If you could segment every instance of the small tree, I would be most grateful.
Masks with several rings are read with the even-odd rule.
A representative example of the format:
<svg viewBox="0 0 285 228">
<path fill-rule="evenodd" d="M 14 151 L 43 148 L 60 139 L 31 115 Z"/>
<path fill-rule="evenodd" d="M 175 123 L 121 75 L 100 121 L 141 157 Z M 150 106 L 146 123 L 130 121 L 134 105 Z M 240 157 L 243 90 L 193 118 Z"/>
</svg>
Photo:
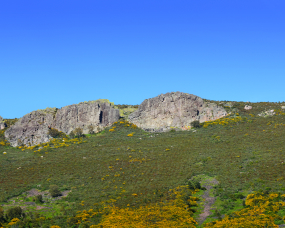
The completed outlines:
<svg viewBox="0 0 285 228">
<path fill-rule="evenodd" d="M 49 191 L 49 192 L 53 198 L 54 197 L 61 196 L 62 195 L 60 191 L 58 186 L 56 185 L 51 185 Z"/>
<path fill-rule="evenodd" d="M 37 203 L 43 203 L 44 202 L 43 199 L 42 195 L 36 195 L 33 200 L 34 201 Z"/>
<path fill-rule="evenodd" d="M 202 124 L 200 124 L 199 120 L 197 120 L 192 122 L 191 121 L 191 126 L 195 128 L 201 128 L 202 126 Z"/>
<path fill-rule="evenodd" d="M 76 137 L 82 137 L 83 136 L 83 132 L 82 128 L 75 128 L 74 131 L 74 135 L 75 133 Z"/>
<path fill-rule="evenodd" d="M 60 134 L 60 133 L 57 129 L 51 128 L 48 130 L 48 135 L 49 135 L 54 138 L 57 138 Z"/>
<path fill-rule="evenodd" d="M 13 207 L 8 209 L 6 213 L 6 217 L 9 221 L 10 220 L 14 218 L 18 218 L 19 219 L 24 216 L 22 209 L 20 206 L 16 206 L 18 207 Z"/>
<path fill-rule="evenodd" d="M 88 132 L 89 134 L 93 134 L 94 132 L 94 126 L 90 125 L 88 127 Z"/>
<path fill-rule="evenodd" d="M 73 139 L 74 137 L 75 139 L 75 135 L 73 131 L 71 131 L 69 135 L 69 137 Z"/>
</svg>

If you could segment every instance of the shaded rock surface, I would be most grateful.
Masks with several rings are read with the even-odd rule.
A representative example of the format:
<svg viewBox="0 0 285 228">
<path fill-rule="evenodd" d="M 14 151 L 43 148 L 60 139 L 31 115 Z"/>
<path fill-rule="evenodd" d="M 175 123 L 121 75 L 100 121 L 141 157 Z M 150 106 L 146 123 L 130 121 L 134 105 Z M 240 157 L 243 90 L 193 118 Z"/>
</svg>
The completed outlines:
<svg viewBox="0 0 285 228">
<path fill-rule="evenodd" d="M 199 120 L 201 124 L 203 122 L 217 119 L 223 117 L 227 115 L 227 113 L 223 107 L 220 107 L 214 103 L 204 102 L 202 98 L 191 94 L 179 92 L 173 92 L 171 93 L 162 94 L 156 97 L 144 100 L 139 106 L 138 110 L 134 112 L 129 115 L 129 121 L 133 123 L 147 131 L 154 131 L 159 132 L 166 131 L 172 127 L 180 128 L 183 129 L 189 127 L 192 121 Z"/>
<path fill-rule="evenodd" d="M 6 126 L 6 124 L 1 116 L 0 117 L 0 130 L 4 129 Z"/>
<path fill-rule="evenodd" d="M 54 108 L 49 108 L 42 110 L 34 111 L 20 118 L 15 124 L 5 131 L 5 138 L 10 142 L 12 146 L 29 145 L 35 145 L 41 143 L 48 142 L 51 138 L 48 134 L 49 127 L 54 128 L 67 134 L 68 134 L 73 130 L 78 127 L 82 128 L 84 134 L 88 133 L 88 126 L 90 125 L 94 126 L 94 130 L 96 131 L 100 130 L 118 120 L 120 117 L 118 109 L 114 109 L 112 103 L 92 102 L 87 102 L 74 105 L 65 106 L 60 109 Z"/>
</svg>

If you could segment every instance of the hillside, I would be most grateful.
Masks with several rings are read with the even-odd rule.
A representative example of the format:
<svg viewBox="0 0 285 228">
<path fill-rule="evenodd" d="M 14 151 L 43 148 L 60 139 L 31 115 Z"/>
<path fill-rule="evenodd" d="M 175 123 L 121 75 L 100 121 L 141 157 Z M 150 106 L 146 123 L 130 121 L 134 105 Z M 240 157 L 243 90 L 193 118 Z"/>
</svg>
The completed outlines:
<svg viewBox="0 0 285 228">
<path fill-rule="evenodd" d="M 184 131 L 172 129 L 168 132 L 146 132 L 124 119 L 138 107 L 116 106 L 124 110 L 125 118 L 118 121 L 101 132 L 94 134 L 88 134 L 75 138 L 66 135 L 44 144 L 31 147 L 10 147 L 3 139 L 5 128 L 0 133 L 0 204 L 4 213 L 0 210 L 0 223 L 4 227 L 11 227 L 14 223 L 21 227 L 162 227 L 222 227 L 240 227 L 240 223 L 248 227 L 272 227 L 284 224 L 283 217 L 285 213 L 284 203 L 285 183 L 285 146 L 284 142 L 285 128 L 285 103 L 260 102 L 254 103 L 227 101 L 212 101 L 204 99 L 224 107 L 229 115 L 219 119 L 202 123 L 200 127 Z M 51 185 L 57 185 L 64 196 L 50 197 L 49 190 Z M 26 214 L 16 212 L 9 217 L 9 209 L 20 205 Z M 205 218 L 200 217 L 206 205 L 210 205 L 211 209 Z M 33 200 L 37 194 L 43 194 L 43 202 Z M 10 126 L 17 120 L 4 120 Z M 211 205 L 202 199 L 210 199 L 212 197 L 213 201 Z M 273 115 L 265 114 L 269 110 L 275 110 Z M 253 109 L 245 110 L 245 105 L 250 105 Z"/>
</svg>

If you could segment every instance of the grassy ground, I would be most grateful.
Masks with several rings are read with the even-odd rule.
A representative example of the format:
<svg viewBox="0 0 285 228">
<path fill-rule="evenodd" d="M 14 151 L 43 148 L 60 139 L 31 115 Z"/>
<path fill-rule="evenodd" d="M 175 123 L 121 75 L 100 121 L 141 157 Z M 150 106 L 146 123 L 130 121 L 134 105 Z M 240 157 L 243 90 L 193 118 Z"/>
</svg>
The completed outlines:
<svg viewBox="0 0 285 228">
<path fill-rule="evenodd" d="M 236 193 L 243 193 L 245 197 L 248 193 L 269 187 L 274 191 L 285 192 L 285 153 L 284 135 L 285 131 L 285 115 L 275 115 L 267 118 L 256 116 L 263 110 L 278 109 L 283 104 L 269 103 L 255 103 L 253 109 L 246 111 L 242 109 L 246 103 L 236 102 L 233 108 L 237 109 L 243 120 L 225 125 L 211 125 L 206 128 L 200 128 L 193 132 L 193 130 L 161 133 L 147 133 L 142 130 L 120 122 L 116 124 L 113 132 L 108 128 L 103 132 L 85 138 L 85 143 L 56 149 L 48 148 L 40 152 L 35 152 L 0 145 L 0 204 L 9 206 L 11 198 L 22 196 L 23 192 L 36 188 L 41 191 L 45 191 L 53 184 L 58 185 L 62 190 L 71 190 L 67 197 L 61 200 L 61 205 L 68 215 L 73 215 L 76 211 L 92 208 L 98 208 L 101 202 L 112 203 L 116 206 L 123 208 L 127 207 L 134 208 L 151 203 L 166 201 L 169 197 L 169 190 L 186 183 L 189 178 L 203 174 L 211 178 L 215 177 L 219 182 L 212 193 L 217 199 L 214 207 L 223 215 L 242 207 L 242 199 L 235 199 Z M 53 222 L 65 227 L 66 219 L 54 218 Z M 53 202 L 49 204 L 58 212 L 63 214 Z M 200 205 L 194 217 L 202 211 Z M 211 221 L 217 218 L 209 218 L 205 221 Z M 74 203 L 71 208 L 70 203 Z M 3 154 L 4 150 L 7 154 Z"/>
</svg>

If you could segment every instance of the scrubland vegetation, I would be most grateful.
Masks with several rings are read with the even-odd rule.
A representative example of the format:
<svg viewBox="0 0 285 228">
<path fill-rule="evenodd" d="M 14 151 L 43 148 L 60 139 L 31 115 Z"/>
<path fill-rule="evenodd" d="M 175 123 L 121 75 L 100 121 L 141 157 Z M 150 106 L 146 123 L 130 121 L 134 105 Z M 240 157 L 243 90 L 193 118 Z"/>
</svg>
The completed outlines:
<svg viewBox="0 0 285 228">
<path fill-rule="evenodd" d="M 118 121 L 100 133 L 83 135 L 79 131 L 71 137 L 53 132 L 57 136 L 48 143 L 35 146 L 12 148 L 3 138 L 4 131 L 0 131 L 0 227 L 92 227 L 253 227 L 276 227 L 284 223 L 285 209 L 285 146 L 284 142 L 285 128 L 285 113 L 280 107 L 285 104 L 264 102 L 256 103 L 234 102 L 232 107 L 225 107 L 232 114 L 220 119 L 200 124 L 195 122 L 192 129 L 184 131 L 173 131 L 162 133 L 147 133 L 125 120 Z M 214 179 L 218 181 L 209 194 L 215 198 L 215 202 L 212 206 L 211 214 L 201 223 L 200 216 L 206 203 L 203 199 L 203 194 L 208 190 L 202 187 L 206 179 Z M 261 111 L 275 109 L 274 116 L 263 117 L 257 116 Z M 43 194 L 42 198 L 27 194 L 33 189 Z M 245 104 L 252 105 L 253 109 L 243 110 Z"/>
</svg>

